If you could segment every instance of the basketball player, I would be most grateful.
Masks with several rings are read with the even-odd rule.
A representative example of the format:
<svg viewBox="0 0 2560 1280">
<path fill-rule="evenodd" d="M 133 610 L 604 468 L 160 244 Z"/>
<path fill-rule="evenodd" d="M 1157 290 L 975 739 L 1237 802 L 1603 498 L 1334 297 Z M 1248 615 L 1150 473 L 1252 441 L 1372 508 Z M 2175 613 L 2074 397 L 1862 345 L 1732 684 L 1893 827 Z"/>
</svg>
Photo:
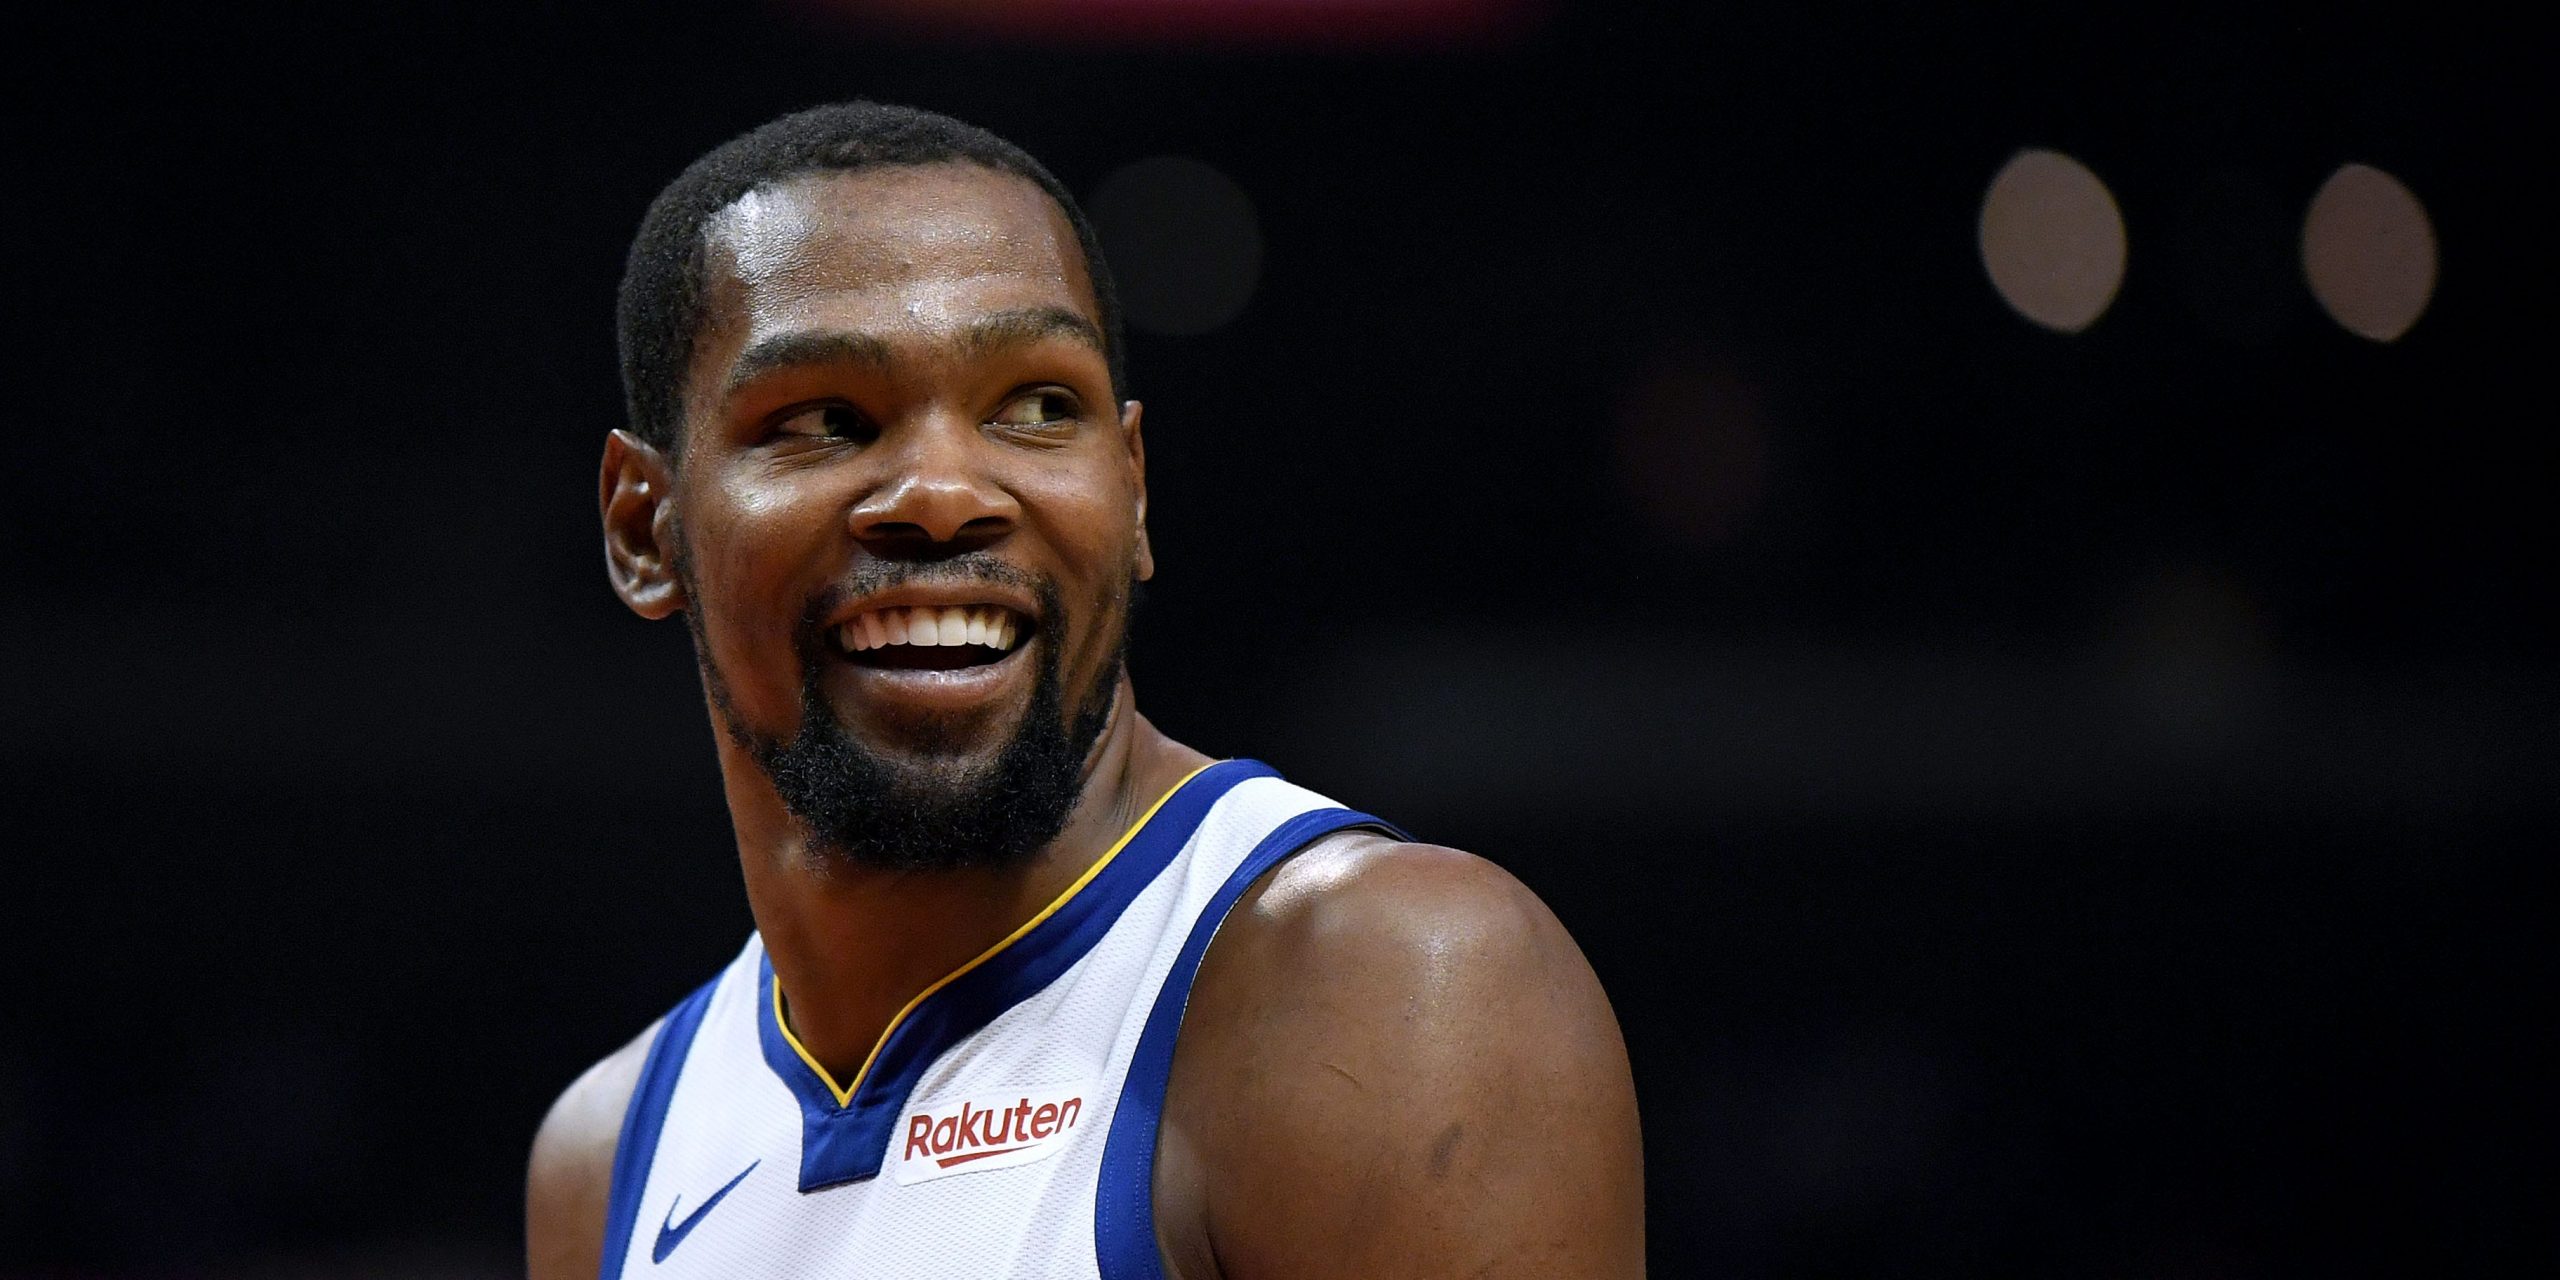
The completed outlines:
<svg viewBox="0 0 2560 1280">
<path fill-rule="evenodd" d="M 644 618 L 684 617 L 692 632 L 757 934 L 718 976 L 568 1088 L 540 1128 L 528 1172 L 528 1252 L 535 1277 L 1625 1277 L 1642 1271 L 1641 1155 L 1631 1082 L 1614 1016 L 1580 952 L 1539 900 L 1486 861 L 1421 844 L 1242 760 L 1214 761 L 1158 732 L 1137 710 L 1122 659 L 1134 586 L 1152 575 L 1140 404 L 1125 397 L 1114 289 L 1085 218 L 1054 178 L 1012 145 L 942 116 L 857 103 L 785 117 L 712 151 L 659 196 L 638 232 L 619 303 L 630 428 L 608 436 L 600 475 L 611 585 Z"/>
</svg>

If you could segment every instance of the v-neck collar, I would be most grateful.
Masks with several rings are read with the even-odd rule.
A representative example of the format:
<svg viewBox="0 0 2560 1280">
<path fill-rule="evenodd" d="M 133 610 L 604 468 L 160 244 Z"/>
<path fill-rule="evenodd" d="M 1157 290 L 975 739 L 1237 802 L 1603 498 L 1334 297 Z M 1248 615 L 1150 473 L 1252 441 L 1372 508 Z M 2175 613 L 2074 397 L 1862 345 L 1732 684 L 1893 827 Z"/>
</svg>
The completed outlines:
<svg viewBox="0 0 2560 1280">
<path fill-rule="evenodd" d="M 800 1190 L 806 1192 L 877 1176 L 895 1124 L 925 1069 L 951 1047 L 1052 983 L 1104 937 L 1123 911 L 1180 852 L 1214 803 L 1237 783 L 1277 772 L 1255 760 L 1229 760 L 1198 769 L 1155 804 L 1073 884 L 1014 933 L 924 990 L 890 1024 L 849 1086 L 839 1087 L 797 1041 L 781 1017 L 779 993 L 769 956 L 759 957 L 758 1020 L 763 1058 L 795 1095 L 804 1114 Z"/>
</svg>

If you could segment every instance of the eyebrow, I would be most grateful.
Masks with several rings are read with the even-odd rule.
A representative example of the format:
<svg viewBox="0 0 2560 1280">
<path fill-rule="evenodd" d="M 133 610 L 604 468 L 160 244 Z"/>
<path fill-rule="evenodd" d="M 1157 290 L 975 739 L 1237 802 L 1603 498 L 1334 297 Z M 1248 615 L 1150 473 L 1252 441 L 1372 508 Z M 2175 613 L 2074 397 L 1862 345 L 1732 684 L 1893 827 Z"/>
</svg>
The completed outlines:
<svg viewBox="0 0 2560 1280">
<path fill-rule="evenodd" d="M 785 369 L 850 363 L 884 371 L 895 362 L 890 342 L 875 334 L 860 330 L 824 329 L 785 332 L 752 344 L 735 360 L 721 390 L 725 400 L 756 380 Z M 1064 338 L 1084 344 L 1100 355 L 1105 349 L 1098 326 L 1082 315 L 1065 307 L 1042 306 L 1003 310 L 975 317 L 966 324 L 956 344 L 965 356 L 978 358 L 1052 338 Z"/>
</svg>

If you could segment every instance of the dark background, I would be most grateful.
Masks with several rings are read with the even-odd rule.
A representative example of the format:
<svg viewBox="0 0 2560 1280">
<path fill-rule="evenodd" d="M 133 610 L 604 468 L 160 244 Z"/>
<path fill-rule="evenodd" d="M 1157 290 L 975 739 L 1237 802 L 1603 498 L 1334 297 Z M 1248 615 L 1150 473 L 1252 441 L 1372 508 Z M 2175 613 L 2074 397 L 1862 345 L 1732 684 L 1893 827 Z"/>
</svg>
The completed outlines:
<svg viewBox="0 0 2560 1280">
<path fill-rule="evenodd" d="M 813 6 L 404 14 L 365 5 L 271 17 L 88 10 L 21 43 L 8 497 L 6 1005 L 0 1005 L 0 1273 L 72 1276 L 505 1274 L 514 1267 L 525 1144 L 551 1095 L 729 957 L 749 927 L 683 629 L 634 621 L 604 589 L 592 496 L 599 439 L 620 420 L 610 305 L 627 237 L 652 193 L 702 149 L 781 110 L 859 94 L 945 109 L 1020 141 L 1081 193 L 1143 157 L 1190 156 L 1246 193 L 1261 239 L 1258 284 L 1238 318 L 1203 335 L 1135 335 L 1162 567 L 1132 660 L 1148 713 L 1205 751 L 1245 755 L 1513 869 L 1575 930 L 1619 1007 L 1645 1113 L 1653 1268 L 1658 1276 L 2482 1274 L 2553 1263 L 2541 865 L 2555 808 L 2548 228 L 2521 41 L 2429 6 L 2287 13 L 1790 11 L 1450 3 L 1407 26 L 950 32 Z M 2113 309 L 2078 337 L 2030 326 L 1989 285 L 1973 237 L 1990 175 L 2029 145 L 2086 161 L 2124 208 L 2131 264 Z M 2427 205 L 2443 254 L 2433 306 L 2393 345 L 2345 333 L 2304 288 L 2294 240 L 2312 190 L 2350 160 L 2393 172 Z"/>
</svg>

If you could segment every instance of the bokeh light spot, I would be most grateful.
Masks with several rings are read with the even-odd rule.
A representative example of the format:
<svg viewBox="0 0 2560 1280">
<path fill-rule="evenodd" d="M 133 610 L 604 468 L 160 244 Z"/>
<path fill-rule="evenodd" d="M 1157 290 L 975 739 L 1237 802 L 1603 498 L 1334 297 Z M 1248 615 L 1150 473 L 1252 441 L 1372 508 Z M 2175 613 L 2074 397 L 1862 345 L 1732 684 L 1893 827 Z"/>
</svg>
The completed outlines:
<svg viewBox="0 0 2560 1280">
<path fill-rule="evenodd" d="M 2302 242 L 2303 265 L 2313 294 L 2332 318 L 2345 329 L 2376 342 L 2392 342 L 2407 332 L 2426 310 L 2437 278 L 2437 247 L 2432 225 L 2420 200 L 2393 175 L 2371 166 L 2351 163 L 2338 168 L 2313 197 L 2304 222 Z"/>
<path fill-rule="evenodd" d="M 1984 198 L 1979 221 L 1979 245 L 1985 268 L 1999 294 L 2024 317 L 2050 329 L 2077 334 L 2092 325 L 2111 304 L 2123 279 L 2127 250 L 2126 232 L 2116 201 L 2103 182 L 2087 167 L 2068 155 L 2045 149 L 2025 149 L 2013 156 L 1993 179 Z"/>
<path fill-rule="evenodd" d="M 1169 155 L 1138 161 L 1114 171 L 1097 187 L 1087 207 L 1116 278 L 1128 323 L 1156 334 L 1186 336 L 1207 333 L 1230 323 L 1244 310 L 1258 283 L 1263 243 L 1253 203 L 1225 174 L 1197 160 Z"/>
</svg>

